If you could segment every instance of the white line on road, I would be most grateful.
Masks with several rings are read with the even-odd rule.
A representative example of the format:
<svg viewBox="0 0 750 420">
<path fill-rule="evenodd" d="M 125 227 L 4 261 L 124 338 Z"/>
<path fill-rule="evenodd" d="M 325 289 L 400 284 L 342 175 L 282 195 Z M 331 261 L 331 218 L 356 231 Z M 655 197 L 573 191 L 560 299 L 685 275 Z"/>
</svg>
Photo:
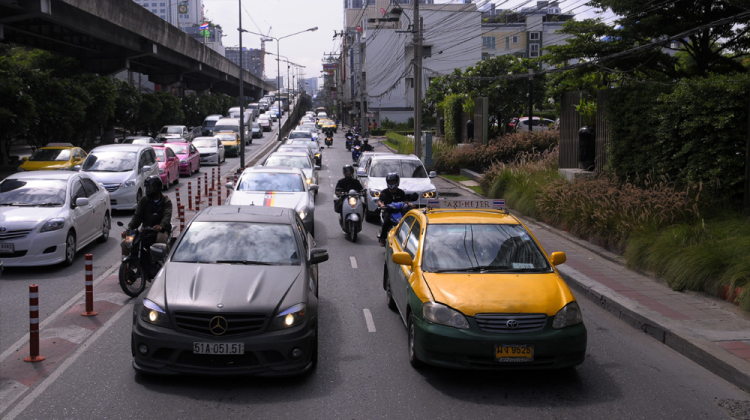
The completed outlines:
<svg viewBox="0 0 750 420">
<path fill-rule="evenodd" d="M 17 405 L 13 409 L 9 414 L 3 418 L 6 420 L 12 420 L 21 413 L 38 397 L 64 373 L 86 350 L 126 313 L 133 310 L 130 305 L 125 305 L 93 335 L 81 345 L 77 349 L 72 355 L 61 363 L 54 371 Z"/>
<path fill-rule="evenodd" d="M 373 333 L 376 332 L 375 324 L 374 323 L 371 313 L 368 308 L 363 309 L 363 310 L 367 326 L 369 332 Z"/>
<path fill-rule="evenodd" d="M 356 259 L 354 256 L 350 256 L 350 260 L 352 268 L 357 269 L 358 267 Z"/>
</svg>

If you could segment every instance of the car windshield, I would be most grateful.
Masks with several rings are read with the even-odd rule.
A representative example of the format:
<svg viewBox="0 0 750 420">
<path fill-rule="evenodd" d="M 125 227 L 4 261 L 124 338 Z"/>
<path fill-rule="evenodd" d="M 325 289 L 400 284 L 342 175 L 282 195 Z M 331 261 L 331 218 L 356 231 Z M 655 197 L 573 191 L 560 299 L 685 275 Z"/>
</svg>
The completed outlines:
<svg viewBox="0 0 750 420">
<path fill-rule="evenodd" d="M 466 271 L 547 273 L 553 271 L 542 252 L 521 224 L 433 224 L 428 226 L 425 235 L 422 269 L 427 272 Z"/>
<path fill-rule="evenodd" d="M 82 171 L 101 172 L 126 172 L 131 171 L 135 168 L 136 162 L 136 152 L 114 151 L 100 151 L 89 154 L 82 167 Z"/>
<path fill-rule="evenodd" d="M 207 120 L 203 122 L 203 127 L 206 128 L 210 128 L 216 125 L 217 120 Z"/>
<path fill-rule="evenodd" d="M 188 154 L 188 146 L 186 145 L 169 144 L 166 146 L 173 150 L 176 154 Z"/>
<path fill-rule="evenodd" d="M 193 141 L 193 145 L 197 148 L 215 148 L 216 146 L 216 140 L 214 139 L 197 139 Z"/>
<path fill-rule="evenodd" d="M 222 141 L 237 141 L 237 139 L 235 135 L 234 134 L 228 135 L 222 135 L 220 134 L 215 137 L 219 138 Z"/>
<path fill-rule="evenodd" d="M 239 125 L 216 125 L 214 129 L 215 132 L 226 131 L 231 131 L 235 133 L 239 133 Z"/>
<path fill-rule="evenodd" d="M 314 150 L 318 149 L 318 145 L 313 141 L 305 140 L 294 140 L 289 143 L 291 144 L 296 144 L 305 145 L 309 148 Z"/>
<path fill-rule="evenodd" d="M 300 265 L 300 256 L 292 228 L 288 225 L 222 221 L 220 222 L 195 222 L 191 223 L 179 244 L 172 258 L 171 262 L 204 263 L 216 263 L 274 265 Z"/>
<path fill-rule="evenodd" d="M 255 128 L 260 128 L 260 124 L 256 122 L 254 122 L 253 124 L 252 122 L 252 126 L 255 130 Z"/>
<path fill-rule="evenodd" d="M 390 159 L 380 161 L 373 164 L 369 176 L 372 177 L 385 177 L 390 173 L 397 173 L 402 178 L 428 178 L 427 174 L 421 162 L 414 160 L 404 160 Z"/>
<path fill-rule="evenodd" d="M 67 183 L 67 180 L 25 179 L 5 179 L 0 184 L 0 206 L 47 206 L 54 207 L 61 206 L 65 203 Z"/>
<path fill-rule="evenodd" d="M 163 127 L 160 132 L 162 134 L 182 134 L 183 130 L 182 127 L 177 126 L 174 126 L 170 127 Z"/>
<path fill-rule="evenodd" d="M 71 158 L 71 153 L 70 149 L 39 149 L 33 153 L 29 159 L 31 161 L 67 161 Z"/>
<path fill-rule="evenodd" d="M 257 172 L 243 175 L 239 183 L 237 191 L 264 191 L 287 192 L 304 192 L 303 180 L 298 174 L 288 173 L 265 173 Z"/>
<path fill-rule="evenodd" d="M 306 139 L 310 139 L 311 137 L 309 131 L 292 131 L 289 136 L 290 139 L 295 139 L 299 138 Z"/>
<path fill-rule="evenodd" d="M 273 166 L 288 167 L 304 169 L 310 169 L 311 167 L 310 163 L 308 158 L 304 156 L 291 156 L 289 155 L 275 156 L 271 155 L 267 160 L 263 166 Z"/>
</svg>

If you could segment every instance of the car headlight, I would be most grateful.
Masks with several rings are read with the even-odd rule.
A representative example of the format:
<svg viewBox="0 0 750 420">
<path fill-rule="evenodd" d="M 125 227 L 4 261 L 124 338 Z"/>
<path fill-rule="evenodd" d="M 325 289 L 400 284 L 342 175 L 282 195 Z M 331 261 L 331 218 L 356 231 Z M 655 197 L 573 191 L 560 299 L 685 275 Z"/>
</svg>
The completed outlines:
<svg viewBox="0 0 750 420">
<path fill-rule="evenodd" d="M 65 224 L 65 219 L 63 218 L 55 218 L 48 220 L 42 227 L 40 231 L 41 232 L 46 232 L 59 230 L 63 228 Z"/>
<path fill-rule="evenodd" d="M 148 299 L 143 299 L 143 305 L 140 312 L 141 319 L 145 322 L 164 327 L 172 328 L 169 319 L 169 318 L 165 310 L 155 303 Z"/>
<path fill-rule="evenodd" d="M 185 159 L 181 160 L 180 159 L 180 163 L 187 163 L 187 160 L 183 160 Z"/>
<path fill-rule="evenodd" d="M 428 191 L 423 193 L 422 196 L 424 198 L 434 198 L 436 195 L 436 191 L 432 190 L 434 191 Z"/>
<path fill-rule="evenodd" d="M 371 190 L 370 193 L 371 197 L 376 197 L 376 198 L 380 196 L 380 190 Z"/>
<path fill-rule="evenodd" d="M 559 329 L 577 324 L 582 322 L 582 314 L 579 305 L 574 301 L 568 304 L 561 309 L 554 317 L 552 326 L 556 329 Z"/>
<path fill-rule="evenodd" d="M 306 311 L 306 303 L 299 303 L 281 312 L 275 317 L 272 320 L 268 329 L 269 331 L 289 328 L 300 325 L 305 321 Z"/>
<path fill-rule="evenodd" d="M 440 303 L 430 301 L 425 303 L 423 306 L 423 317 L 427 320 L 433 323 L 461 329 L 469 329 L 469 324 L 465 316 L 460 312 Z"/>
<path fill-rule="evenodd" d="M 312 180 L 311 178 L 307 178 L 306 180 L 308 185 L 311 185 L 312 184 Z"/>
<path fill-rule="evenodd" d="M 298 213 L 300 217 L 300 218 L 304 220 L 307 215 L 308 208 L 307 210 L 306 206 L 305 208 L 301 209 Z"/>
<path fill-rule="evenodd" d="M 121 184 L 121 187 L 125 188 L 130 187 L 132 187 L 136 185 L 136 181 L 133 179 L 131 179 L 126 181 Z"/>
</svg>

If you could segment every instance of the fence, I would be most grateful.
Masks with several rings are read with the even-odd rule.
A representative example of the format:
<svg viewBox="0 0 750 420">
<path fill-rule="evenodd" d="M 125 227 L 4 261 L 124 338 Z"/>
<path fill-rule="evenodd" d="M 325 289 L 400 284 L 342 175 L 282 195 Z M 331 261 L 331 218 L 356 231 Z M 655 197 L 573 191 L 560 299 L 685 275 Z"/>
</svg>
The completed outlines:
<svg viewBox="0 0 750 420">
<path fill-rule="evenodd" d="M 559 168 L 578 168 L 578 132 L 582 125 L 581 119 L 575 108 L 586 93 L 581 91 L 572 91 L 563 93 L 561 103 L 560 126 Z M 612 92 L 611 88 L 597 91 L 597 107 L 595 141 L 595 173 L 602 173 L 607 163 L 607 149 L 610 143 L 608 125 L 606 117 L 607 102 Z"/>
</svg>

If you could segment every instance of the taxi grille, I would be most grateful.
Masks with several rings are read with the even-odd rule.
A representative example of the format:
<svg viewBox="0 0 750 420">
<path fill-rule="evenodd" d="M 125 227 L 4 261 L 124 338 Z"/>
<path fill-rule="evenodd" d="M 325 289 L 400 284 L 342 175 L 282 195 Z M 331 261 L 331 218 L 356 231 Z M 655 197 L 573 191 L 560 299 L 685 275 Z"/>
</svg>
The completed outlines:
<svg viewBox="0 0 750 420">
<path fill-rule="evenodd" d="M 0 232 L 0 240 L 5 240 L 20 239 L 25 237 L 33 230 L 28 229 L 26 230 L 12 230 Z"/>
<path fill-rule="evenodd" d="M 225 318 L 227 322 L 227 329 L 225 333 L 220 335 L 220 337 L 225 337 L 255 334 L 263 331 L 267 318 L 265 315 L 247 314 L 230 314 L 207 312 L 175 312 L 174 317 L 176 324 L 176 328 L 185 332 L 207 335 L 213 337 L 218 337 L 210 331 L 209 325 L 210 321 L 216 316 L 220 316 Z"/>
<path fill-rule="evenodd" d="M 480 329 L 487 332 L 506 333 L 525 333 L 541 331 L 545 326 L 547 318 L 547 314 L 476 314 L 475 319 Z"/>
<path fill-rule="evenodd" d="M 105 189 L 109 192 L 112 192 L 117 191 L 120 185 L 118 184 L 112 184 L 108 185 L 104 185 Z"/>
</svg>

